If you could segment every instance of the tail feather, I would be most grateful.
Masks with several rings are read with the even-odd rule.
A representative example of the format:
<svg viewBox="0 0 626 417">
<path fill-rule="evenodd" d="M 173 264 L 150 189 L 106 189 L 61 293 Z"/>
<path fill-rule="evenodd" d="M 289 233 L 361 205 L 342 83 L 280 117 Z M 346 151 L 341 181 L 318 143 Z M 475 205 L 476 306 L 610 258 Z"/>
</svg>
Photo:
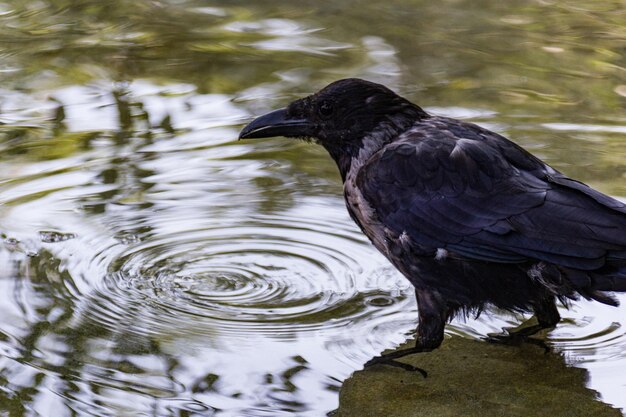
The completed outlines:
<svg viewBox="0 0 626 417">
<path fill-rule="evenodd" d="M 586 295 L 590 298 L 601 303 L 609 305 L 616 307 L 620 305 L 619 301 L 612 295 L 605 292 L 599 291 L 592 291 L 582 295 L 584 296 Z"/>
<path fill-rule="evenodd" d="M 615 297 L 607 292 L 626 292 L 626 265 L 606 271 L 584 271 L 572 269 L 566 269 L 564 273 L 574 289 L 584 297 L 588 299 L 592 299 L 608 305 L 618 306 L 619 302 Z"/>
</svg>

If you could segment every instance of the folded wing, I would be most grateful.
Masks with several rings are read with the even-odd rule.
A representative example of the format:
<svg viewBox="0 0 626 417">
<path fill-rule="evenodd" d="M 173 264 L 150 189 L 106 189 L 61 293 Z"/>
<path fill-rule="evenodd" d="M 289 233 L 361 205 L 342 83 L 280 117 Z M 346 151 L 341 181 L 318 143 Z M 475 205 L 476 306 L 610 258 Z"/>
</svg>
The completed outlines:
<svg viewBox="0 0 626 417">
<path fill-rule="evenodd" d="M 457 255 L 471 259 L 505 263 L 516 263 L 534 259 L 582 270 L 596 270 L 609 261 L 626 261 L 626 208 L 624 204 L 560 174 L 505 138 L 474 125 L 447 119 L 434 118 L 424 122 L 378 153 L 360 171 L 356 184 L 384 224 L 398 233 L 407 233 L 415 243 L 428 248 L 445 248 Z"/>
</svg>

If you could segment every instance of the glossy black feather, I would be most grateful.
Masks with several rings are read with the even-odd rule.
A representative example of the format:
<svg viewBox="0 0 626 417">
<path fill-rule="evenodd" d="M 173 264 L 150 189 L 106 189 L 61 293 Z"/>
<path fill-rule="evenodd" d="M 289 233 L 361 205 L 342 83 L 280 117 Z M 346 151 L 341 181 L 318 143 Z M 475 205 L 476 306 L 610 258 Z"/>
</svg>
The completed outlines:
<svg viewBox="0 0 626 417">
<path fill-rule="evenodd" d="M 398 233 L 407 233 L 417 244 L 434 249 L 444 248 L 466 258 L 494 262 L 523 262 L 533 259 L 556 263 L 565 267 L 592 270 L 603 266 L 614 251 L 623 251 L 626 246 L 626 210 L 623 204 L 557 172 L 505 138 L 474 125 L 450 119 L 433 117 L 419 122 L 369 160 L 359 173 L 357 184 L 384 224 Z"/>
</svg>

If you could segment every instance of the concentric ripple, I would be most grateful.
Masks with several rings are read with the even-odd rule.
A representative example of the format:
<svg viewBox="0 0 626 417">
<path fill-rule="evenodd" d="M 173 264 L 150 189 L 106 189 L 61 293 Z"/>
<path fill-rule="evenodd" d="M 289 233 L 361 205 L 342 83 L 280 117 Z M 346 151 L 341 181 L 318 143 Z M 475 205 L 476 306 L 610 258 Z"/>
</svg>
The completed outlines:
<svg viewBox="0 0 626 417">
<path fill-rule="evenodd" d="M 319 223 L 306 223 L 302 220 L 267 216 L 250 219 L 248 224 L 227 224 L 216 227 L 165 234 L 132 246 L 118 256 L 109 268 L 109 279 L 113 281 L 118 297 L 134 297 L 150 301 L 152 307 L 159 311 L 159 323 L 163 324 L 163 320 L 186 322 L 192 317 L 210 320 L 223 331 L 230 329 L 240 335 L 245 334 L 244 329 L 256 333 L 260 331 L 274 332 L 280 330 L 294 334 L 328 327 L 327 318 L 333 317 L 332 326 L 341 326 L 367 313 L 368 307 L 360 291 L 359 275 L 376 268 L 376 264 L 362 265 L 371 249 L 345 224 L 343 230 Z"/>
</svg>

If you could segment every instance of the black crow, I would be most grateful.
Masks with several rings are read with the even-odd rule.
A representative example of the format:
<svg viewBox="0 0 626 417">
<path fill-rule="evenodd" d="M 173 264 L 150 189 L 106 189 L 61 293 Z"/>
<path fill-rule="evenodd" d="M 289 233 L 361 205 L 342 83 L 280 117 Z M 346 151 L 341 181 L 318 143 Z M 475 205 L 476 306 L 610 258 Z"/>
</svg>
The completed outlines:
<svg viewBox="0 0 626 417">
<path fill-rule="evenodd" d="M 560 173 L 503 136 L 473 124 L 445 117 L 433 116 L 381 85 L 357 79 L 344 79 L 333 83 L 313 95 L 292 102 L 287 108 L 274 111 L 254 120 L 241 131 L 240 138 L 282 136 L 311 139 L 325 148 L 338 166 L 344 185 L 344 195 L 349 214 L 374 245 L 415 286 L 419 316 L 415 347 L 375 358 L 367 364 L 382 363 L 406 367 L 393 360 L 411 353 L 431 351 L 442 343 L 445 323 L 457 314 L 479 313 L 486 303 L 510 311 L 534 312 L 539 324 L 528 328 L 520 335 L 527 336 L 543 328 L 554 327 L 560 319 L 555 303 L 557 299 L 565 303 L 580 296 L 614 306 L 619 303 L 606 291 L 626 291 L 626 205 Z"/>
</svg>

